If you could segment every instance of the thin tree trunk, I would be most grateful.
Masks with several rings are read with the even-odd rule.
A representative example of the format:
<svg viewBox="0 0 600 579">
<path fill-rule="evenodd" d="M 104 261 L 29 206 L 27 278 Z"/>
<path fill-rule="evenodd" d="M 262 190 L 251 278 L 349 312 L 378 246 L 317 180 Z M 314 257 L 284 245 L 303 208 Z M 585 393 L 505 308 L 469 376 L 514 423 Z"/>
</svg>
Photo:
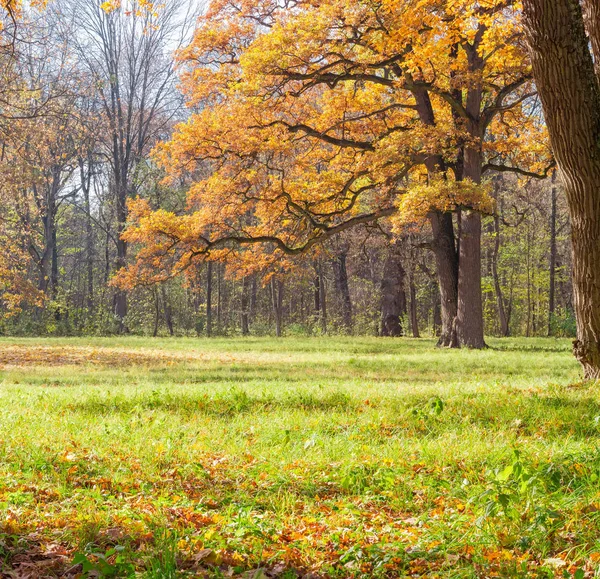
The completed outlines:
<svg viewBox="0 0 600 579">
<path fill-rule="evenodd" d="M 93 227 L 91 213 L 90 188 L 92 171 L 91 160 L 88 159 L 88 171 L 86 175 L 83 159 L 79 159 L 80 177 L 84 196 L 85 218 L 86 246 L 87 294 L 86 301 L 89 316 L 93 316 L 95 304 L 94 303 L 94 274 L 93 270 L 94 260 L 94 246 Z"/>
<path fill-rule="evenodd" d="M 327 300 L 325 280 L 323 268 L 322 264 L 319 264 L 318 268 L 319 284 L 319 288 L 321 311 L 321 330 L 323 334 L 327 334 L 328 330 Z"/>
<path fill-rule="evenodd" d="M 556 175 L 556 171 L 553 171 L 552 177 L 551 200 L 550 233 L 550 253 L 549 276 L 549 291 L 548 324 L 548 335 L 553 336 L 553 324 L 555 312 L 556 269 L 557 255 L 557 198 Z"/>
<path fill-rule="evenodd" d="M 418 324 L 417 307 L 416 288 L 414 280 L 414 269 L 410 276 L 409 286 L 410 302 L 410 314 L 411 328 L 412 334 L 414 338 L 420 338 L 420 334 Z"/>
<path fill-rule="evenodd" d="M 343 251 L 334 258 L 333 263 L 333 267 L 336 290 L 338 292 L 341 303 L 342 317 L 342 323 L 345 333 L 352 334 L 353 327 L 352 304 L 348 282 L 347 265 L 347 251 Z"/>
<path fill-rule="evenodd" d="M 581 5 L 577 0 L 524 0 L 524 22 L 536 81 L 554 151 L 564 184 L 570 210 L 572 231 L 574 304 L 577 317 L 577 339 L 574 344 L 574 354 L 580 362 L 588 379 L 600 379 L 600 84 L 594 70 L 594 63 L 585 29 Z M 597 1 L 588 0 L 587 13 L 592 22 L 588 28 L 597 63 L 600 49 L 600 33 L 597 26 Z"/>
<path fill-rule="evenodd" d="M 155 306 L 155 317 L 153 333 L 153 337 L 157 337 L 158 333 L 159 325 L 160 312 L 159 295 L 156 288 L 154 286 L 153 291 Z"/>
<path fill-rule="evenodd" d="M 249 278 L 245 276 L 242 281 L 241 306 L 241 331 L 243 336 L 249 335 L 249 285 Z"/>
<path fill-rule="evenodd" d="M 283 282 L 274 278 L 271 278 L 271 294 L 273 311 L 276 325 L 276 336 L 281 338 L 283 327 Z"/>
<path fill-rule="evenodd" d="M 206 297 L 206 331 L 207 337 L 212 337 L 212 302 L 213 280 L 213 262 L 209 261 L 207 265 L 207 274 Z"/>
<path fill-rule="evenodd" d="M 223 298 L 222 293 L 222 264 L 218 262 L 217 267 L 217 334 L 221 336 L 222 330 L 222 302 Z"/>
<path fill-rule="evenodd" d="M 499 215 L 494 215 L 494 245 L 491 260 L 491 266 L 497 305 L 500 327 L 501 336 L 505 337 L 509 337 L 509 328 L 504 301 L 504 298 L 499 276 L 498 267 L 499 252 L 501 244 L 500 227 L 500 219 Z"/>
</svg>

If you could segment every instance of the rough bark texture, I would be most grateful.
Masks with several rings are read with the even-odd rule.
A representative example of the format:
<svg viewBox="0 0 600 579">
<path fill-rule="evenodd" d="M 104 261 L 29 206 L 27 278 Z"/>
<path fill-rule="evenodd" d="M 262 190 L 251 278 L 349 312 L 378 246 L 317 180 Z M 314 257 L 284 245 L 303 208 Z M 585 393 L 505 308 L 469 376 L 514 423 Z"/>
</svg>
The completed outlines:
<svg viewBox="0 0 600 579">
<path fill-rule="evenodd" d="M 380 335 L 384 337 L 398 337 L 403 335 L 402 321 L 402 316 L 407 313 L 407 308 L 404 284 L 406 275 L 401 260 L 399 248 L 397 244 L 393 244 L 391 247 L 385 263 L 381 287 L 381 322 Z"/>
<path fill-rule="evenodd" d="M 570 210 L 572 231 L 574 303 L 577 320 L 577 339 L 574 344 L 574 354 L 580 362 L 588 379 L 600 379 L 600 88 L 594 69 L 594 63 L 585 30 L 581 6 L 578 0 L 524 0 L 524 20 L 534 73 L 554 151 L 564 184 Z M 588 0 L 586 10 L 588 14 L 588 30 L 593 37 L 590 45 L 597 49 L 600 45 L 597 27 L 589 24 L 589 14 L 598 14 L 598 0 Z"/>
<path fill-rule="evenodd" d="M 472 348 L 485 348 L 481 280 L 481 215 L 474 211 L 466 210 L 461 212 L 461 231 L 459 248 L 458 301 L 456 329 L 460 345 Z M 481 86 L 475 85 L 467 91 L 465 108 L 468 115 L 467 128 L 474 141 L 464 147 L 464 178 L 469 179 L 476 184 L 481 183 L 482 177 L 483 157 L 480 140 L 483 135 L 481 125 L 481 109 L 483 93 Z M 481 27 L 474 43 L 467 50 L 470 71 L 479 71 L 483 66 L 483 59 L 479 54 L 477 48 L 482 32 Z"/>
<path fill-rule="evenodd" d="M 451 214 L 434 211 L 429 214 L 429 219 L 433 233 L 432 246 L 435 257 L 441 304 L 441 332 L 438 343 L 438 347 L 446 347 L 455 348 L 459 347 L 455 323 L 458 305 L 458 258 Z"/>
</svg>

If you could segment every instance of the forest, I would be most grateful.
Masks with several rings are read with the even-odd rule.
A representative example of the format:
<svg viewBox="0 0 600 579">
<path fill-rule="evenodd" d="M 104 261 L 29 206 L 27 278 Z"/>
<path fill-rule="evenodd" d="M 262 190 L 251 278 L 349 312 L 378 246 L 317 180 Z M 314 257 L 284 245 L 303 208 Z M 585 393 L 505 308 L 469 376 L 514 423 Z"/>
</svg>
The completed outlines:
<svg viewBox="0 0 600 579">
<path fill-rule="evenodd" d="M 379 203 L 367 177 L 383 160 L 365 160 L 359 142 L 339 162 L 339 182 L 328 183 L 338 166 L 327 167 L 327 156 L 335 153 L 335 143 L 319 144 L 319 137 L 297 130 L 284 146 L 267 154 L 281 157 L 267 176 L 244 157 L 248 172 L 236 176 L 227 152 L 199 151 L 195 167 L 178 168 L 169 155 L 176 155 L 182 164 L 191 154 L 185 146 L 200 146 L 186 131 L 202 131 L 208 114 L 222 115 L 224 125 L 230 111 L 200 110 L 221 92 L 218 78 L 195 80 L 212 69 L 202 61 L 203 34 L 213 34 L 212 15 L 193 35 L 196 15 L 203 7 L 181 0 L 157 12 L 106 9 L 100 3 L 59 1 L 51 3 L 42 13 L 28 12 L 26 23 L 4 29 L 1 127 L 3 322 L 4 335 L 109 335 L 114 333 L 197 335 L 334 334 L 440 336 L 455 304 L 446 312 L 446 293 L 440 290 L 438 260 L 457 261 L 457 255 L 444 256 L 440 246 L 446 234 L 455 247 L 460 236 L 460 199 L 439 199 L 450 206 L 444 222 L 433 227 L 431 216 L 400 224 L 386 216 L 361 217 Z M 482 215 L 480 322 L 489 336 L 573 336 L 575 331 L 571 276 L 568 210 L 547 149 L 540 140 L 541 106 L 523 72 L 505 61 L 490 63 L 483 76 L 509 76 L 481 105 L 481 114 L 489 117 L 484 154 L 480 163 L 492 205 Z M 162 242 L 148 231 L 141 240 L 132 230 L 124 240 L 123 233 L 131 218 L 129 200 L 144 200 L 152 210 L 177 215 L 193 202 L 196 216 L 207 207 L 231 229 L 231 234 L 246 237 L 275 233 L 296 249 L 309 243 L 307 250 L 290 254 L 271 243 L 240 249 L 226 243 L 173 268 L 189 248 L 186 244 L 160 256 L 153 280 L 131 279 L 124 290 L 114 283 L 116 272 L 132 262 L 145 244 Z M 390 126 L 401 124 L 410 149 L 422 139 L 431 139 L 430 147 L 453 147 L 447 140 L 463 139 L 464 126 L 449 127 L 444 105 L 425 95 L 429 106 L 438 107 L 440 134 L 424 134 L 411 90 L 393 96 L 379 95 L 369 104 L 368 119 L 360 118 L 364 95 L 356 95 L 356 102 L 331 102 L 327 117 L 314 120 L 324 134 L 336 138 L 336 117 L 345 119 L 348 142 L 354 133 L 369 134 L 373 146 L 390 146 Z M 323 165 L 319 179 L 305 165 L 279 185 L 293 190 L 287 207 L 278 203 L 275 190 L 264 191 L 247 212 L 240 207 L 241 187 L 277 186 L 272 177 L 298 155 L 305 155 L 312 168 Z M 395 160 L 395 189 L 430 182 L 427 166 L 409 157 Z M 300 177 L 314 181 L 315 194 L 332 196 L 323 208 L 295 188 Z M 210 187 L 197 201 L 185 198 L 191 187 Z M 315 96 L 308 89 L 293 106 L 312 106 Z M 228 194 L 237 205 L 232 216 L 222 204 Z M 523 50 L 518 39 L 504 49 L 500 38 L 497 50 Z M 171 139 L 177 151 L 163 151 L 158 145 Z M 214 180 L 230 179 L 229 189 L 219 190 Z M 339 235 L 323 235 L 324 227 L 340 227 Z M 455 150 L 443 163 L 462 163 Z M 427 203 L 415 189 L 412 204 Z M 241 183 L 255 170 L 257 183 Z M 349 98 L 334 91 L 326 99 Z M 394 204 L 395 192 L 380 205 Z M 243 122 L 229 131 L 247 131 Z M 278 130 L 263 128 L 272 137 Z"/>
<path fill-rule="evenodd" d="M 600 376 L 600 0 L 0 0 L 0 399 L 0 578 L 95 577 L 383 578 L 600 577 L 600 402 L 597 389 Z"/>
</svg>

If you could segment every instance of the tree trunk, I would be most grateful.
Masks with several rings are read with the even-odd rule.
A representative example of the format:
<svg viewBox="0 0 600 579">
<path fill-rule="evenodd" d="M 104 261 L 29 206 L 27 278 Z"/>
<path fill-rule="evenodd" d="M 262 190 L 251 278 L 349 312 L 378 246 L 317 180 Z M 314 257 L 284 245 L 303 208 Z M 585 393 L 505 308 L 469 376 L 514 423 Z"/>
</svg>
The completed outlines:
<svg viewBox="0 0 600 579">
<path fill-rule="evenodd" d="M 459 347 L 456 331 L 455 323 L 458 305 L 458 258 L 452 218 L 452 214 L 435 210 L 430 212 L 429 216 L 433 237 L 431 246 L 435 256 L 439 287 L 441 299 L 441 309 L 442 327 L 438 346 L 455 348 Z M 418 89 L 413 92 L 420 121 L 427 126 L 436 126 L 436 121 L 434 111 L 429 94 L 424 89 Z M 431 155 L 425 162 L 430 178 L 434 178 L 447 170 L 442 156 Z"/>
<path fill-rule="evenodd" d="M 352 334 L 353 325 L 352 310 L 352 304 L 348 282 L 347 265 L 347 251 L 343 251 L 333 259 L 333 268 L 336 288 L 341 302 L 342 318 L 342 323 L 345 333 Z"/>
<path fill-rule="evenodd" d="M 250 287 L 249 278 L 245 275 L 242 281 L 241 306 L 241 331 L 243 336 L 249 335 L 249 291 Z"/>
<path fill-rule="evenodd" d="M 86 260 L 87 282 L 87 295 L 86 300 L 87 304 L 88 314 L 91 318 L 94 312 L 94 274 L 93 270 L 94 260 L 94 241 L 93 226 L 91 212 L 90 190 L 92 171 L 92 164 L 90 159 L 88 159 L 88 170 L 86 175 L 84 161 L 81 157 L 79 160 L 80 176 L 84 197 L 85 217 L 86 245 Z"/>
<path fill-rule="evenodd" d="M 410 300 L 410 314 L 411 328 L 412 334 L 414 338 L 420 338 L 418 323 L 417 309 L 416 288 L 414 280 L 414 270 L 410 276 L 409 286 Z"/>
<path fill-rule="evenodd" d="M 481 235 L 482 231 L 481 216 L 478 212 L 470 210 L 462 210 L 460 218 L 461 230 L 459 248 L 458 300 L 456 324 L 457 335 L 460 345 L 472 348 L 485 348 L 481 278 Z M 464 178 L 480 185 L 482 179 L 483 157 L 481 139 L 481 109 L 483 90 L 477 83 L 467 93 L 465 108 L 469 118 L 466 124 L 473 141 L 464 147 Z M 467 54 L 470 69 L 475 73 L 483 68 L 483 60 L 478 51 L 478 42 L 474 41 L 473 45 L 468 45 Z M 482 34 L 480 28 L 478 35 Z"/>
<path fill-rule="evenodd" d="M 276 337 L 282 337 L 283 321 L 283 282 L 280 280 L 275 280 L 275 278 L 271 278 L 271 294 L 273 310 L 276 326 Z"/>
<path fill-rule="evenodd" d="M 438 347 L 446 347 L 455 348 L 459 347 L 455 323 L 458 306 L 458 258 L 452 218 L 452 214 L 433 211 L 428 214 L 433 233 L 432 248 L 435 256 L 441 305 L 441 333 L 438 343 Z"/>
<path fill-rule="evenodd" d="M 380 335 L 384 337 L 398 337 L 403 335 L 402 318 L 407 312 L 404 284 L 406 275 L 401 260 L 399 244 L 393 242 L 389 249 L 384 267 L 383 276 L 381 284 L 381 318 Z"/>
<path fill-rule="evenodd" d="M 118 237 L 116 245 L 117 252 L 116 265 L 117 270 L 126 267 L 127 259 L 127 243 L 121 237 L 126 225 L 127 215 L 126 201 L 127 199 L 127 188 L 126 184 L 121 184 L 117 186 L 116 208 L 117 222 L 117 233 Z M 129 332 L 125 322 L 128 310 L 127 294 L 125 290 L 117 289 L 114 298 L 114 310 L 116 318 L 118 322 L 118 332 L 121 334 Z"/>
<path fill-rule="evenodd" d="M 553 323 L 555 312 L 556 269 L 557 255 L 557 198 L 556 177 L 556 170 L 552 175 L 551 202 L 550 229 L 550 253 L 549 276 L 549 297 L 548 320 L 548 335 L 553 336 Z"/>
<path fill-rule="evenodd" d="M 166 289 L 163 284 L 161 287 L 161 293 L 163 305 L 163 311 L 166 325 L 169 332 L 170 336 L 174 336 L 174 327 L 173 322 L 172 307 L 168 299 L 168 295 Z"/>
<path fill-rule="evenodd" d="M 498 267 L 499 252 L 501 243 L 500 230 L 500 219 L 499 215 L 494 215 L 494 245 L 491 260 L 491 266 L 497 305 L 500 327 L 500 332 L 502 337 L 509 337 L 509 325 L 504 302 L 504 298 L 499 276 Z"/>
<path fill-rule="evenodd" d="M 206 331 L 207 337 L 212 337 L 212 307 L 213 273 L 213 262 L 209 261 L 207 265 L 207 274 L 206 297 Z"/>
<path fill-rule="evenodd" d="M 574 344 L 574 354 L 583 366 L 585 378 L 600 379 L 600 86 L 594 70 L 594 60 L 590 51 L 580 3 L 576 0 L 524 0 L 524 21 L 535 77 L 555 155 L 562 177 L 570 210 L 572 233 L 574 305 L 577 318 L 577 339 Z M 598 26 L 588 26 L 592 46 L 599 50 Z M 597 1 L 588 0 L 588 15 L 594 16 L 592 9 L 597 7 Z M 595 53 L 596 63 L 600 54 Z"/>
</svg>

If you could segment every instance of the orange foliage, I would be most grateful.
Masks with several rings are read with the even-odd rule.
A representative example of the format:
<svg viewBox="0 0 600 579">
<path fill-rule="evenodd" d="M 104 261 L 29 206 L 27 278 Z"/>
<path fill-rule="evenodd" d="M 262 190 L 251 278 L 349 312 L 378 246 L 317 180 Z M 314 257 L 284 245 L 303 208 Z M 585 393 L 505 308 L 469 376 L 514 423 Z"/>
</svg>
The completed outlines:
<svg viewBox="0 0 600 579">
<path fill-rule="evenodd" d="M 447 185 L 462 180 L 461 165 L 465 149 L 476 150 L 483 160 L 483 169 L 519 167 L 527 171 L 540 171 L 550 163 L 543 125 L 532 98 L 534 91 L 522 36 L 518 3 L 490 0 L 475 3 L 470 0 L 383 0 L 374 4 L 366 0 L 213 0 L 200 22 L 192 43 L 179 54 L 183 91 L 194 114 L 177 128 L 172 140 L 157 148 L 155 156 L 173 182 L 182 177 L 192 181 L 187 198 L 187 213 L 180 215 L 151 208 L 145 201 L 135 201 L 125 239 L 141 247 L 135 263 L 118 280 L 125 286 L 156 281 L 180 272 L 196 260 L 239 251 L 252 245 L 252 263 L 299 253 L 349 227 L 388 218 L 399 210 L 404 214 L 395 224 L 420 221 L 429 208 L 490 210 L 485 185 Z M 424 190 L 419 185 L 424 166 L 434 157 L 444 159 L 444 176 Z M 425 124 L 417 109 L 417 97 L 426 92 L 435 122 Z M 481 103 L 469 101 L 474 88 L 481 89 Z"/>
</svg>

